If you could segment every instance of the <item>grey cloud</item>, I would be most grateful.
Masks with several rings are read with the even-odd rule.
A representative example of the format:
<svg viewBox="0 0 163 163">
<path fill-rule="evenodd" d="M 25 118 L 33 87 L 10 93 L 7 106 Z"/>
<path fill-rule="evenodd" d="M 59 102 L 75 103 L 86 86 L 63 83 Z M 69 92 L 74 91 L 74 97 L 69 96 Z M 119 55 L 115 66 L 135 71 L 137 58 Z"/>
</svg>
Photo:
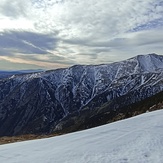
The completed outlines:
<svg viewBox="0 0 163 163">
<path fill-rule="evenodd" d="M 98 57 L 98 53 L 92 53 L 88 52 L 90 53 L 81 53 L 77 55 L 79 56 L 83 56 L 84 58 L 84 56 L 88 57 L 89 55 L 89 59 L 97 59 Z"/>
<path fill-rule="evenodd" d="M 93 38 L 80 39 L 78 38 L 72 38 L 70 39 L 65 39 L 61 40 L 64 42 L 62 43 L 73 45 L 78 45 L 90 47 L 97 47 L 98 46 L 99 47 L 104 45 L 100 45 L 98 41 L 97 40 L 93 40 Z"/>
<path fill-rule="evenodd" d="M 66 58 L 62 56 L 57 56 L 53 54 L 46 54 L 47 58 L 48 59 L 43 59 L 39 58 L 35 55 L 28 55 L 20 56 L 21 58 L 26 60 L 27 59 L 28 60 L 39 61 L 47 63 L 55 63 L 64 64 L 71 65 L 76 63 L 74 62 L 73 61 Z"/>
<path fill-rule="evenodd" d="M 154 32 L 152 31 L 147 32 L 143 34 L 142 32 L 142 34 L 138 34 L 136 38 L 135 36 L 135 41 L 134 43 L 140 46 L 146 45 L 150 45 L 154 44 L 152 45 L 161 44 L 163 43 L 163 38 L 161 34 L 163 31 L 160 30 L 160 32 L 158 29 L 157 33 L 155 30 Z"/>
<path fill-rule="evenodd" d="M 63 40 L 63 42 L 67 44 L 80 45 L 89 47 L 93 47 L 98 51 L 109 51 L 109 47 L 122 46 L 124 43 L 126 39 L 127 38 L 117 38 L 110 40 L 106 39 L 100 40 L 95 40 L 92 38 L 88 38 L 90 39 L 71 39 Z"/>
<path fill-rule="evenodd" d="M 146 30 L 138 32 L 129 32 L 113 39 L 113 38 L 109 40 L 107 39 L 96 40 L 92 39 L 71 39 L 63 40 L 63 43 L 69 47 L 69 46 L 74 45 L 74 49 L 79 49 L 76 54 L 76 58 L 78 55 L 80 59 L 82 56 L 84 63 L 88 61 L 84 59 L 86 58 L 92 62 L 102 63 L 107 61 L 108 62 L 110 61 L 126 59 L 134 55 L 141 54 L 147 54 L 153 52 L 160 54 L 163 41 L 162 35 L 163 29 L 155 29 L 153 30 Z"/>
<path fill-rule="evenodd" d="M 110 1 L 102 0 L 99 1 L 95 0 L 85 0 L 81 1 L 77 0 L 67 0 L 62 4 L 58 5 L 57 3 L 54 6 L 54 2 L 62 2 L 57 0 L 58 1 L 53 0 L 49 1 L 39 0 L 29 0 L 31 1 L 19 0 L 11 1 L 7 0 L 3 0 L 0 4 L 0 12 L 2 16 L 8 16 L 7 20 L 11 19 L 16 21 L 23 17 L 22 21 L 27 19 L 35 29 L 39 32 L 45 33 L 49 32 L 50 33 L 58 31 L 58 33 L 48 34 L 42 34 L 30 32 L 19 31 L 15 32 L 16 31 L 5 32 L 0 35 L 0 55 L 6 55 L 10 56 L 14 55 L 20 58 L 37 61 L 41 61 L 43 62 L 72 64 L 89 62 L 90 63 L 96 61 L 100 63 L 109 60 L 119 60 L 120 58 L 124 59 L 127 55 L 130 56 L 144 52 L 151 47 L 152 51 L 162 46 L 163 39 L 161 37 L 162 31 L 156 33 L 153 31 L 145 32 L 145 31 L 158 28 L 158 18 L 161 27 L 162 23 L 162 4 L 157 4 L 162 0 L 145 0 L 147 1 L 140 0 L 140 4 L 133 0 L 126 0 L 123 2 L 120 0 L 108 0 Z M 16 53 L 23 53 L 19 57 Z M 30 9 L 30 2 L 34 3 L 33 4 Z M 54 51 L 54 54 L 53 54 L 48 51 Z M 24 27 L 20 25 L 19 29 Z M 137 32 L 134 31 L 138 28 Z M 157 5 L 157 11 L 156 10 L 156 5 Z"/>
<path fill-rule="evenodd" d="M 163 39 L 161 35 L 160 35 L 162 32 L 162 30 L 160 30 L 154 31 L 150 30 L 148 31 L 147 31 L 135 33 L 135 36 L 132 36 L 133 33 L 130 34 L 132 35 L 128 37 L 116 38 L 109 41 L 97 42 L 94 45 L 94 46 L 97 45 L 97 47 L 103 47 L 103 50 L 106 51 L 110 49 L 116 49 L 123 48 L 127 49 L 131 47 L 143 46 L 150 45 L 162 44 L 163 43 Z"/>
<path fill-rule="evenodd" d="M 57 55 L 50 52 L 48 51 L 55 51 L 58 53 L 57 51 L 58 43 L 60 40 L 58 37 L 53 34 L 43 34 L 31 32 L 23 31 L 5 31 L 7 32 L 0 33 L 0 56 L 7 56 L 14 57 L 18 57 L 25 60 L 38 61 L 50 63 L 54 63 L 65 64 L 71 65 L 75 63 L 74 61 L 68 58 L 66 58 L 66 56 Z M 45 56 L 46 57 L 41 57 L 41 56 Z"/>
<path fill-rule="evenodd" d="M 156 44 L 158 45 L 163 43 L 163 39 L 161 34 L 163 31 L 163 30 L 147 30 L 149 31 L 144 31 L 140 32 L 130 33 L 132 34 L 128 36 L 130 37 L 122 38 L 117 38 L 113 40 L 111 40 L 108 44 L 111 46 L 109 47 L 116 48 L 121 48 L 130 49 L 128 48 L 133 47 L 144 46 L 144 47 L 148 45 L 151 46 L 155 46 Z"/>
<path fill-rule="evenodd" d="M 8 50 L 10 49 L 6 49 L 0 48 L 0 56 L 13 56 L 15 55 Z"/>
<path fill-rule="evenodd" d="M 110 47 L 95 47 L 95 49 L 94 47 L 92 51 L 95 52 L 99 53 L 104 52 L 110 52 L 111 51 Z"/>
<path fill-rule="evenodd" d="M 90 41 L 91 40 L 83 39 L 76 38 L 72 39 L 63 39 L 62 41 L 67 44 L 79 45 L 83 45 L 88 46 Z"/>
<path fill-rule="evenodd" d="M 23 31 L 9 31 L 1 33 L 0 38 L 0 45 L 1 51 L 0 51 L 2 55 L 8 53 L 12 54 L 13 53 L 18 52 L 16 53 L 31 54 L 45 54 L 49 53 L 48 50 L 54 50 L 56 47 L 58 40 L 58 39 L 50 35 L 36 33 Z"/>
</svg>

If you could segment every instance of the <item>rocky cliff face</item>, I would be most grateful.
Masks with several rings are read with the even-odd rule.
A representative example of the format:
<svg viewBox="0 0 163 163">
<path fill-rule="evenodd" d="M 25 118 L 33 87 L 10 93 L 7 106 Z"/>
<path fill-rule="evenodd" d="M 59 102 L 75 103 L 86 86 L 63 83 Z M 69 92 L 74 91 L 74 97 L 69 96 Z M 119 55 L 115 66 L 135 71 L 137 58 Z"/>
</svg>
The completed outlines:
<svg viewBox="0 0 163 163">
<path fill-rule="evenodd" d="M 23 75 L 14 75 L 9 78 L 0 80 L 0 87 L 1 91 L 0 96 L 0 135 L 13 135 L 31 133 L 49 133 L 56 129 L 59 124 L 64 120 L 74 114 L 80 116 L 80 113 L 84 110 L 89 110 L 90 116 L 96 106 L 96 108 L 101 106 L 107 102 L 113 102 L 109 109 L 112 110 L 118 110 L 120 107 L 131 104 L 135 102 L 140 101 L 157 93 L 163 91 L 163 57 L 155 54 L 151 54 L 147 55 L 141 55 L 127 60 L 106 65 L 94 65 L 87 66 L 77 65 L 69 68 Z M 125 100 L 115 100 L 119 98 L 125 96 Z M 59 129 L 62 129 L 62 124 Z"/>
</svg>

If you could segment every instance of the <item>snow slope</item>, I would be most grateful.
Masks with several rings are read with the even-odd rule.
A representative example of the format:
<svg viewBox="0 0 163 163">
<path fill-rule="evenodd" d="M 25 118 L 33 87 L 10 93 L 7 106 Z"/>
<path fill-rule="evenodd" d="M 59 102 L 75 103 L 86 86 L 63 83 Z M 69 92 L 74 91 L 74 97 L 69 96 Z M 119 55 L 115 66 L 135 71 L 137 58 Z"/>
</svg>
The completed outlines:
<svg viewBox="0 0 163 163">
<path fill-rule="evenodd" d="M 10 144 L 0 146 L 0 163 L 163 163 L 163 125 L 162 121 L 163 117 L 163 110 L 158 111 L 147 113 L 136 117 L 95 128 L 79 132 L 69 134 L 52 138 L 43 139 Z"/>
</svg>

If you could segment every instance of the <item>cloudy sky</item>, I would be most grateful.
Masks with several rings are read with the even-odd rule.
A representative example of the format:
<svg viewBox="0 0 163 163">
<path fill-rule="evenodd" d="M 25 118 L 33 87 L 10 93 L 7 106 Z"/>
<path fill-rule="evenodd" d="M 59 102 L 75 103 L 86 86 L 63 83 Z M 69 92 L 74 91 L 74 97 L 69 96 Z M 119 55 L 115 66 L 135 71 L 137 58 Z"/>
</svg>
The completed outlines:
<svg viewBox="0 0 163 163">
<path fill-rule="evenodd" d="M 14 70 L 19 69 L 53 69 L 63 67 L 67 67 L 76 64 L 95 64 L 108 63 L 122 60 L 141 54 L 155 53 L 163 55 L 163 0 L 27 0 L 0 0 L 0 69 Z"/>
</svg>

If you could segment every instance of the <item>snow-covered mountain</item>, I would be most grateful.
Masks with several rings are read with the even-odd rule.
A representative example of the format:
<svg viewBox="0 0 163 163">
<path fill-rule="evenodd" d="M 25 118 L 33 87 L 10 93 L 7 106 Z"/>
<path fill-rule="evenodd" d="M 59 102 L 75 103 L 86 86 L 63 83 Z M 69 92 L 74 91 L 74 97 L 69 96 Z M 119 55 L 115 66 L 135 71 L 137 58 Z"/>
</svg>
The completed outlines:
<svg viewBox="0 0 163 163">
<path fill-rule="evenodd" d="M 0 80 L 0 87 L 1 91 L 0 96 L 0 135 L 12 135 L 28 133 L 45 133 L 63 129 L 63 121 L 74 115 L 79 118 L 81 112 L 86 111 L 90 116 L 94 109 L 102 106 L 108 102 L 112 103 L 111 107 L 106 112 L 113 110 L 117 110 L 121 107 L 140 101 L 157 93 L 163 91 L 163 56 L 154 54 L 150 54 L 148 55 L 141 55 L 124 61 L 103 65 L 91 65 L 87 66 L 83 65 L 78 65 L 65 69 L 61 69 L 29 74 L 23 75 L 14 75 L 7 79 Z M 69 127 L 72 122 L 70 120 L 65 127 Z M 117 100 L 121 97 L 125 100 Z"/>
<path fill-rule="evenodd" d="M 162 163 L 163 157 L 163 125 L 162 121 L 163 117 L 163 110 L 159 110 L 161 111 L 157 111 L 143 114 L 136 117 L 125 120 L 119 121 L 114 123 L 99 127 L 87 130 L 46 139 L 37 140 L 15 143 L 4 145 L 0 145 L 0 162 L 3 163 L 69 163 Z"/>
</svg>

